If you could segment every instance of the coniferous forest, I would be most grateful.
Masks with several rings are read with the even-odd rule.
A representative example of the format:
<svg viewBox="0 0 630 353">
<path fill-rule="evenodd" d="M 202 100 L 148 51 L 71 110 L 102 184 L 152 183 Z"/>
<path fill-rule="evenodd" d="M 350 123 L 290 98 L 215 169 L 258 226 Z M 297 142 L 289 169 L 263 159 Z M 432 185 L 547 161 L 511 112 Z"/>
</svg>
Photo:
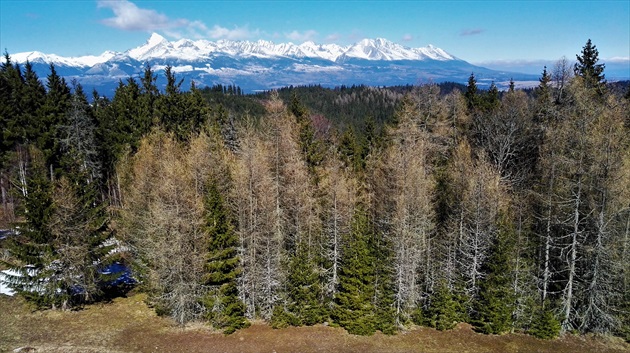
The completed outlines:
<svg viewBox="0 0 630 353">
<path fill-rule="evenodd" d="M 479 90 L 473 72 L 467 85 L 448 84 L 396 87 L 293 87 L 247 96 L 237 85 L 202 87 L 180 81 L 167 66 L 165 87 L 156 87 L 156 75 L 148 65 L 140 77 L 121 80 L 112 98 L 105 98 L 59 76 L 51 64 L 49 76 L 39 78 L 28 63 L 20 67 L 6 54 L 0 69 L 0 178 L 2 197 L 0 228 L 15 230 L 0 243 L 8 286 L 40 307 L 68 309 L 103 300 L 112 295 L 111 274 L 101 270 L 116 261 L 132 269 L 136 290 L 148 293 L 148 301 L 158 314 L 172 317 L 179 324 L 199 320 L 230 333 L 260 318 L 276 328 L 326 323 L 339 326 L 354 334 L 395 333 L 417 324 L 448 331 L 459 322 L 471 323 L 477 331 L 490 334 L 525 332 L 540 338 L 553 338 L 565 333 L 605 333 L 630 338 L 630 93 L 607 85 L 596 47 L 588 40 L 573 66 L 564 58 L 552 68 L 543 68 L 537 89 Z"/>
</svg>

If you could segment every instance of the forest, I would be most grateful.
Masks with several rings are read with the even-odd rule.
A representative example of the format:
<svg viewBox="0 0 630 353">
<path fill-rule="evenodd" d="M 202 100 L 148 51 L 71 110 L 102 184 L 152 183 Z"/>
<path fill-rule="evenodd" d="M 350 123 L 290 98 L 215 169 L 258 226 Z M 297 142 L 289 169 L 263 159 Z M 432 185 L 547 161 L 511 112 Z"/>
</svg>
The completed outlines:
<svg viewBox="0 0 630 353">
<path fill-rule="evenodd" d="M 470 323 L 477 331 L 490 334 L 523 332 L 545 339 L 590 332 L 616 335 L 630 340 L 630 89 L 607 84 L 597 50 L 589 39 L 572 64 L 564 57 L 552 68 L 542 68 L 539 86 L 532 90 L 479 90 L 473 72 L 467 85 L 442 84 L 396 87 L 293 87 L 248 95 L 235 85 L 185 88 L 168 66 L 165 71 L 166 87 L 157 88 L 156 75 L 148 65 L 141 77 L 121 80 L 112 99 L 85 92 L 77 81 L 66 82 L 51 65 L 49 75 L 42 81 L 28 63 L 20 67 L 6 54 L 0 68 L 0 185 L 2 193 L 0 228 L 13 230 L 0 244 L 0 269 L 10 270 L 4 280 L 15 291 L 41 308 L 73 309 L 108 298 L 114 289 L 102 285 L 112 279 L 102 268 L 117 261 L 128 266 L 152 309 L 180 324 L 198 320 L 229 333 L 248 326 L 252 320 L 264 320 L 275 328 L 326 323 L 359 335 L 394 334 L 416 325 L 448 330 L 460 322 Z"/>
</svg>

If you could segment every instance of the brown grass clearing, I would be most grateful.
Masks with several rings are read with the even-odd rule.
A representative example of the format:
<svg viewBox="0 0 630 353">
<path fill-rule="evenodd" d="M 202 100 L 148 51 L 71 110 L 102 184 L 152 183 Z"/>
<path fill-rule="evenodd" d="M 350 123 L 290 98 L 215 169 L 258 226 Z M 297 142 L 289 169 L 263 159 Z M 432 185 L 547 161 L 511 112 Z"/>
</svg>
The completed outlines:
<svg viewBox="0 0 630 353">
<path fill-rule="evenodd" d="M 294 327 L 276 330 L 261 322 L 256 322 L 249 328 L 227 336 L 205 325 L 197 323 L 177 328 L 170 319 L 158 317 L 145 303 L 145 295 L 138 294 L 125 298 L 117 298 L 111 303 L 92 305 L 77 311 L 33 311 L 22 299 L 0 296 L 0 352 L 11 352 L 20 347 L 32 348 L 34 352 L 95 353 L 150 352 L 266 352 L 270 353 L 301 352 L 305 353 L 318 352 L 420 352 L 424 353 L 445 352 L 477 353 L 482 352 L 526 352 L 530 353 L 543 352 L 575 353 L 580 352 L 630 352 L 630 345 L 615 337 L 579 336 L 568 335 L 553 341 L 540 340 L 527 335 L 515 334 L 496 336 L 475 333 L 468 324 L 459 324 L 455 330 L 441 332 L 433 329 L 418 327 L 391 337 L 378 333 L 369 337 L 350 335 L 342 329 L 319 325 L 311 327 Z"/>
</svg>

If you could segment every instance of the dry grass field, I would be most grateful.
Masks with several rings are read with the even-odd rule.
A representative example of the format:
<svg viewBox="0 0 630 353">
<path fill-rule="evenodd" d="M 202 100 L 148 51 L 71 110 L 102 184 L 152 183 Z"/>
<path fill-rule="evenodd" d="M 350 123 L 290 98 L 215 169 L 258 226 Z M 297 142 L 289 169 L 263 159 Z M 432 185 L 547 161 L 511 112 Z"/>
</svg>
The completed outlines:
<svg viewBox="0 0 630 353">
<path fill-rule="evenodd" d="M 307 353 L 314 352 L 420 352 L 424 353 L 441 352 L 477 353 L 484 352 L 525 352 L 529 353 L 540 352 L 576 353 L 581 352 L 630 352 L 630 345 L 617 338 L 590 336 L 568 336 L 552 341 L 547 341 L 520 334 L 492 336 L 475 333 L 469 325 L 461 324 L 454 330 L 442 332 L 427 328 L 418 328 L 393 336 L 387 336 L 379 333 L 368 337 L 350 335 L 342 329 L 322 326 L 291 328 L 275 330 L 263 323 L 255 323 L 249 328 L 227 336 L 201 324 L 191 325 L 183 328 L 175 326 L 169 319 L 157 317 L 151 309 L 146 306 L 143 295 L 133 295 L 127 298 L 119 298 L 110 303 L 89 306 L 80 311 L 33 311 L 22 299 L 0 295 L 0 352 L 64 352 L 75 353 L 162 352 L 266 352 L 270 353 L 299 352 Z"/>
</svg>

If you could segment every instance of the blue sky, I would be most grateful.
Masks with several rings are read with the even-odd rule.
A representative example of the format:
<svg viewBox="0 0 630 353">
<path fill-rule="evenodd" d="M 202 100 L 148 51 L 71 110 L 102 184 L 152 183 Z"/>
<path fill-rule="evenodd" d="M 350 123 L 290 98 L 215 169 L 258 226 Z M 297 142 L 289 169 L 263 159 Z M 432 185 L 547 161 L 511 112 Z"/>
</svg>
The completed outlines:
<svg viewBox="0 0 630 353">
<path fill-rule="evenodd" d="M 152 32 L 157 32 L 172 40 L 182 38 L 267 40 L 300 43 L 307 40 L 323 43 L 349 44 L 364 38 L 382 37 L 414 48 L 433 44 L 462 59 L 477 64 L 502 63 L 506 65 L 518 65 L 522 62 L 554 61 L 563 56 L 573 60 L 589 37 L 597 47 L 602 61 L 628 63 L 630 55 L 630 0 L 594 1 L 317 1 L 218 1 L 200 0 L 124 1 L 52 0 L 28 1 L 0 0 L 0 48 L 11 53 L 36 50 L 66 56 L 97 55 L 106 50 L 123 51 L 143 44 Z"/>
</svg>

